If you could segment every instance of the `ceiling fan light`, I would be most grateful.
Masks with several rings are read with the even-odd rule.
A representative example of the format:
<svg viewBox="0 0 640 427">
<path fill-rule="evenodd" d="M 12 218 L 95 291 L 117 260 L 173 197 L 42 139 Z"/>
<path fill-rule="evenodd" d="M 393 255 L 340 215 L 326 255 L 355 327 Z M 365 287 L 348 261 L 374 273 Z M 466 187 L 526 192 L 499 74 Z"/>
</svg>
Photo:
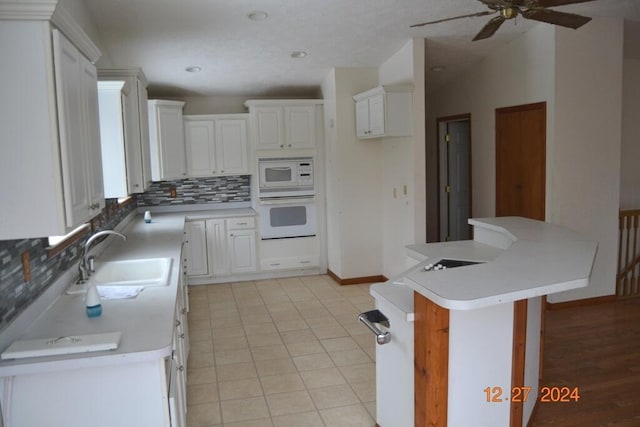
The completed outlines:
<svg viewBox="0 0 640 427">
<path fill-rule="evenodd" d="M 518 9 L 514 7 L 506 7 L 499 10 L 502 17 L 506 19 L 510 19 L 515 18 L 518 14 Z"/>
</svg>

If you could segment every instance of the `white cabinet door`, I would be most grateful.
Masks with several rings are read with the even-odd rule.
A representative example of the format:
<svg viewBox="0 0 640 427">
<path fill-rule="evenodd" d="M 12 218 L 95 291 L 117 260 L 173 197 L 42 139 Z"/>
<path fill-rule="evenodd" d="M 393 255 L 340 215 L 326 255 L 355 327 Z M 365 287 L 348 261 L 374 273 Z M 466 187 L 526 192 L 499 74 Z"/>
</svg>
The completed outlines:
<svg viewBox="0 0 640 427">
<path fill-rule="evenodd" d="M 208 263 L 207 238 L 206 233 L 205 221 L 194 221 L 185 223 L 186 245 L 187 271 L 189 276 L 205 276 L 209 274 Z"/>
<path fill-rule="evenodd" d="M 373 96 L 369 98 L 368 102 L 369 106 L 369 136 L 377 136 L 385 134 L 385 113 L 384 94 L 379 94 Z"/>
<path fill-rule="evenodd" d="M 358 137 L 364 137 L 368 136 L 369 128 L 370 128 L 369 121 L 369 103 L 367 99 L 359 101 L 356 102 L 356 132 Z"/>
<path fill-rule="evenodd" d="M 222 276 L 229 275 L 229 259 L 226 228 L 224 219 L 206 220 L 207 237 L 207 241 L 209 257 L 210 275 L 215 276 Z"/>
<path fill-rule="evenodd" d="M 149 131 L 148 99 L 147 90 L 142 81 L 138 80 L 136 85 L 138 94 L 137 98 L 138 104 L 138 125 L 140 142 L 141 158 L 141 165 L 142 169 L 141 173 L 142 183 L 142 189 L 135 187 L 133 192 L 145 192 L 149 187 L 152 179 L 151 174 L 151 165 Z"/>
<path fill-rule="evenodd" d="M 247 121 L 243 119 L 221 119 L 215 121 L 215 142 L 217 162 L 217 174 L 229 174 L 236 175 L 248 173 L 247 150 Z"/>
<path fill-rule="evenodd" d="M 127 181 L 127 165 L 125 149 L 126 128 L 123 120 L 124 114 L 123 108 L 126 104 L 126 94 L 123 93 L 124 81 L 98 81 L 99 101 L 100 136 L 102 151 L 103 177 L 105 197 L 110 198 L 124 197 L 128 194 Z"/>
<path fill-rule="evenodd" d="M 53 31 L 54 49 L 54 57 L 59 123 L 61 159 L 67 227 L 71 228 L 89 219 L 100 212 L 104 204 L 98 117 L 97 78 L 95 67 L 58 31 Z"/>
<path fill-rule="evenodd" d="M 228 242 L 231 264 L 231 274 L 257 271 L 256 270 L 256 233 L 252 230 L 234 230 L 229 231 Z"/>
<path fill-rule="evenodd" d="M 149 111 L 149 121 L 152 180 L 157 181 L 175 179 L 180 179 L 186 177 L 186 169 L 184 135 L 182 112 L 183 102 L 158 100 L 148 101 Z"/>
<path fill-rule="evenodd" d="M 286 144 L 287 148 L 315 148 L 315 106 L 284 106 L 286 133 Z"/>
<path fill-rule="evenodd" d="M 216 169 L 216 156 L 215 143 L 214 122 L 209 120 L 185 120 L 184 124 L 185 128 L 185 138 L 187 169 L 187 175 L 194 177 L 199 177 L 215 175 L 218 171 Z"/>
<path fill-rule="evenodd" d="M 255 139 L 256 149 L 275 149 L 284 148 L 284 128 L 283 110 L 281 106 L 275 107 L 255 107 L 253 112 L 254 119 Z"/>
<path fill-rule="evenodd" d="M 85 164 L 88 168 L 87 173 L 87 177 L 89 189 L 90 216 L 100 213 L 104 205 L 104 193 L 99 126 L 98 100 L 97 87 L 97 74 L 95 66 L 88 61 L 84 56 L 81 56 L 81 74 L 83 109 L 83 119 L 85 135 L 84 142 L 87 147 L 87 159 Z"/>
</svg>

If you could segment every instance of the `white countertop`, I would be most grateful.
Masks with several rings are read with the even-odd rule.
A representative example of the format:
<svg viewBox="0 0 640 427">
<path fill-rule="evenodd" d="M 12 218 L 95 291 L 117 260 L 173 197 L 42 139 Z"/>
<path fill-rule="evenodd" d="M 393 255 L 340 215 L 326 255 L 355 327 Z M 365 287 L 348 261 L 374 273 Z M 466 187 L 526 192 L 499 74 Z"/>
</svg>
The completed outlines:
<svg viewBox="0 0 640 427">
<path fill-rule="evenodd" d="M 176 302 L 181 261 L 180 257 L 185 217 L 185 213 L 156 213 L 151 224 L 146 224 L 139 214 L 122 231 L 127 237 L 126 242 L 112 235 L 104 252 L 97 257 L 97 261 L 105 261 L 142 258 L 171 257 L 172 262 L 168 286 L 145 288 L 136 298 L 119 300 L 102 300 L 102 316 L 95 318 L 87 318 L 83 294 L 60 295 L 49 309 L 30 325 L 20 339 L 24 340 L 120 331 L 123 335 L 117 350 L 0 361 L 0 376 L 36 373 L 92 366 L 102 366 L 123 363 L 130 363 L 167 357 L 171 354 Z"/>
<path fill-rule="evenodd" d="M 404 284 L 442 307 L 457 310 L 469 310 L 588 286 L 589 279 L 598 244 L 564 227 L 523 218 L 511 217 L 491 218 L 472 219 L 468 222 L 474 226 L 475 241 L 468 241 L 414 245 L 409 248 L 416 255 L 421 255 L 425 257 L 423 262 L 403 274 Z M 480 264 L 438 271 L 424 271 L 424 265 L 433 264 L 443 258 L 449 258 L 485 262 Z"/>
</svg>

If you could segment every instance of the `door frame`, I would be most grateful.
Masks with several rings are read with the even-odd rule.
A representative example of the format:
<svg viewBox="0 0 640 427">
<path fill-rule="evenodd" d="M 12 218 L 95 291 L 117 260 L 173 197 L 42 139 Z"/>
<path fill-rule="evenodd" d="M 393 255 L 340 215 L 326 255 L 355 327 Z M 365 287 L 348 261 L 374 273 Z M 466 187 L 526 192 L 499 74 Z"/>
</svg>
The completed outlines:
<svg viewBox="0 0 640 427">
<path fill-rule="evenodd" d="M 438 232 L 438 241 L 443 241 L 443 236 L 441 236 L 440 227 L 442 219 L 441 216 L 441 199 L 440 195 L 441 191 L 441 167 L 440 150 L 442 139 L 444 136 L 441 131 L 442 125 L 446 125 L 451 122 L 467 121 L 469 128 L 469 198 L 469 217 L 473 217 L 473 198 L 472 183 L 473 179 L 472 156 L 473 151 L 472 138 L 472 134 L 471 113 L 462 114 L 440 117 L 436 118 L 436 127 L 437 137 L 436 142 L 437 172 L 437 190 L 436 195 L 437 199 L 437 209 L 436 224 Z"/>
</svg>

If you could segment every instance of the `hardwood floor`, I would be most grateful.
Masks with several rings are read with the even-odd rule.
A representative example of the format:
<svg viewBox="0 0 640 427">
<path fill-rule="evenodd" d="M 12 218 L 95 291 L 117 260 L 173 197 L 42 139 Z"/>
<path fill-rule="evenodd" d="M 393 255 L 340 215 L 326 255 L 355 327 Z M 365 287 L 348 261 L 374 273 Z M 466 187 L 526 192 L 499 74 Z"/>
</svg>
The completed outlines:
<svg viewBox="0 0 640 427">
<path fill-rule="evenodd" d="M 539 403 L 531 426 L 570 426 L 591 427 L 608 426 L 623 427 L 640 426 L 640 298 L 603 304 L 547 311 L 546 338 L 542 386 L 563 386 L 579 388 L 580 398 L 577 402 Z"/>
</svg>

